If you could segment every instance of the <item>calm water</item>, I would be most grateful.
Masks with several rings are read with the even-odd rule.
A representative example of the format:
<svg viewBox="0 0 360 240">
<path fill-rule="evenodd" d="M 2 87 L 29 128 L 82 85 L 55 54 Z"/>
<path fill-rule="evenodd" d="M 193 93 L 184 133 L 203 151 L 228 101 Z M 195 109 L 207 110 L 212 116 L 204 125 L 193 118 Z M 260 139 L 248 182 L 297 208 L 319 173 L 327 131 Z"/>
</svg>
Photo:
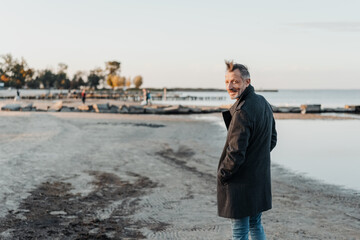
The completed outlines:
<svg viewBox="0 0 360 240">
<path fill-rule="evenodd" d="M 360 105 L 360 89 L 355 90 L 280 90 L 277 92 L 257 92 L 262 95 L 272 104 L 278 106 L 299 106 L 302 104 L 322 104 L 323 107 L 344 107 L 344 105 Z M 206 97 L 217 97 L 223 100 L 208 100 L 186 101 L 153 101 L 153 103 L 170 104 L 195 105 L 212 106 L 220 106 L 226 104 L 231 104 L 235 100 L 231 100 L 226 91 L 212 92 L 194 92 L 189 91 L 185 92 L 168 92 L 168 96 L 177 95 L 183 97 L 189 96 Z M 47 90 L 42 90 L 20 90 L 22 96 L 33 95 L 37 94 L 40 95 L 50 92 Z M 10 90 L 0 90 L 0 96 L 16 96 L 16 89 Z M 67 90 L 51 90 L 51 93 L 67 93 Z"/>
<path fill-rule="evenodd" d="M 344 105 L 360 105 L 360 89 L 355 90 L 280 90 L 277 92 L 258 92 L 258 94 L 262 95 L 272 104 L 278 106 L 299 106 L 302 104 L 322 104 L 323 107 L 344 107 Z M 173 92 L 175 93 L 170 92 L 169 94 L 176 94 L 180 96 L 189 96 L 208 97 L 206 96 L 215 97 L 221 97 L 225 100 L 217 101 L 213 100 L 183 101 L 172 101 L 162 102 L 167 104 L 200 105 L 219 106 L 225 104 L 230 104 L 235 101 L 229 98 L 227 92 Z M 160 100 L 154 103 L 162 103 Z"/>
<path fill-rule="evenodd" d="M 279 164 L 292 171 L 323 182 L 340 186 L 349 189 L 353 189 L 360 193 L 360 157 L 359 153 L 360 131 L 360 119 L 352 120 L 277 120 L 276 125 L 278 136 L 278 140 L 276 148 L 272 151 L 271 156 L 272 161 Z M 198 116 L 195 115 L 191 117 L 213 122 L 220 126 L 223 130 L 223 143 L 225 143 L 226 133 L 226 128 L 221 116 L 202 115 Z"/>
<path fill-rule="evenodd" d="M 292 170 L 323 181 L 329 183 L 342 186 L 360 191 L 360 157 L 359 153 L 360 131 L 360 120 L 277 120 L 278 144 L 272 153 L 272 160 Z"/>
</svg>

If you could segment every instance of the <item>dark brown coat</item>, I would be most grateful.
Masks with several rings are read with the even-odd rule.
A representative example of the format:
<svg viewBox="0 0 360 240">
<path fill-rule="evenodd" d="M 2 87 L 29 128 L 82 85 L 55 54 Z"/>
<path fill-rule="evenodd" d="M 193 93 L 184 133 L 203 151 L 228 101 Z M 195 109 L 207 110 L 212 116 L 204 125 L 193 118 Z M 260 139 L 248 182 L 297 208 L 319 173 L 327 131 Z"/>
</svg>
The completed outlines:
<svg viewBox="0 0 360 240">
<path fill-rule="evenodd" d="M 274 118 L 270 104 L 262 96 L 255 94 L 253 86 L 249 85 L 240 97 L 229 110 L 223 113 L 224 120 L 228 130 L 226 143 L 218 165 L 217 189 L 218 211 L 219 216 L 227 218 L 240 218 L 253 215 L 271 209 L 272 205 L 270 169 L 270 152 L 276 146 L 277 136 Z"/>
</svg>

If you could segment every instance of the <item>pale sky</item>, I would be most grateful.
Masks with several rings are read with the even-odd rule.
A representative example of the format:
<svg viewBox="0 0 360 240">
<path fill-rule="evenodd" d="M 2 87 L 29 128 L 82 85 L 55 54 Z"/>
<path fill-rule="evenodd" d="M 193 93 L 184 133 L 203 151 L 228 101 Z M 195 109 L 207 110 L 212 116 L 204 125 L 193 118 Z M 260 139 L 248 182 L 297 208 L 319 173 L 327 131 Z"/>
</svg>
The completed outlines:
<svg viewBox="0 0 360 240">
<path fill-rule="evenodd" d="M 277 89 L 360 89 L 360 13 L 360 0 L 312 0 L 292 1 L 288 0 L 256 1 L 209 1 L 183 0 L 179 1 L 141 0 L 134 1 L 116 0 L 0 0 L 0 55 L 10 53 L 17 59 L 24 58 L 32 68 L 39 69 L 51 68 L 56 70 L 59 62 L 66 63 L 69 67 L 68 72 L 70 76 L 78 70 L 88 71 L 96 67 L 104 67 L 106 61 L 116 60 L 122 63 L 122 76 L 131 76 L 142 75 L 144 79 L 144 87 L 193 87 L 224 88 L 225 58 L 248 65 L 254 88 Z"/>
</svg>

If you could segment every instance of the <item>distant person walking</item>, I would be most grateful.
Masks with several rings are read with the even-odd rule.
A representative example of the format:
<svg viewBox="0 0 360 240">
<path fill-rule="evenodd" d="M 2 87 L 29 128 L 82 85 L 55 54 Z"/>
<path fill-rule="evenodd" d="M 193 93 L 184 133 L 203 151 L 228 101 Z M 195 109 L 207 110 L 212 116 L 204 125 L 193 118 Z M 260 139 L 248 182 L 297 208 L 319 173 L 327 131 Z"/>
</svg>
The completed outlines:
<svg viewBox="0 0 360 240">
<path fill-rule="evenodd" d="M 149 90 L 147 90 L 146 95 L 146 105 L 151 105 L 152 104 L 151 101 L 151 94 Z"/>
<path fill-rule="evenodd" d="M 83 104 L 85 104 L 86 98 L 86 92 L 84 88 L 81 94 Z"/>
<path fill-rule="evenodd" d="M 227 91 L 231 98 L 237 100 L 228 111 L 223 112 L 223 117 L 228 131 L 227 135 L 227 139 L 219 162 L 217 174 L 217 187 L 218 215 L 225 218 L 231 218 L 232 226 L 233 239 L 248 239 L 249 230 L 252 240 L 261 240 L 266 239 L 264 230 L 261 221 L 262 212 L 272 208 L 271 184 L 270 169 L 270 152 L 275 147 L 277 140 L 277 133 L 275 127 L 275 122 L 270 104 L 261 96 L 256 94 L 252 85 L 248 70 L 244 65 L 231 62 L 226 62 L 227 69 L 225 77 L 225 83 Z"/>
<path fill-rule="evenodd" d="M 14 97 L 14 101 L 20 100 L 21 99 L 20 94 L 19 88 L 18 90 L 17 88 L 15 99 Z"/>
</svg>

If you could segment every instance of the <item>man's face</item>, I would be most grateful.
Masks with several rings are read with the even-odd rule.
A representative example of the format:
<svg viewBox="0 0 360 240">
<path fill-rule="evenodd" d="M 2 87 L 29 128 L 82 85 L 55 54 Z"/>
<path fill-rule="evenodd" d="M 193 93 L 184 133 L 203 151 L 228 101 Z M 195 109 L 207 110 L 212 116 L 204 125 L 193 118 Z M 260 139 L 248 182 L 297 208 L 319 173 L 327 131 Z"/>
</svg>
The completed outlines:
<svg viewBox="0 0 360 240">
<path fill-rule="evenodd" d="M 226 88 L 231 99 L 235 99 L 239 97 L 241 94 L 246 88 L 250 83 L 250 79 L 243 81 L 243 79 L 239 70 L 240 69 L 235 69 L 234 71 L 230 72 L 228 71 L 225 76 L 225 82 Z"/>
</svg>

